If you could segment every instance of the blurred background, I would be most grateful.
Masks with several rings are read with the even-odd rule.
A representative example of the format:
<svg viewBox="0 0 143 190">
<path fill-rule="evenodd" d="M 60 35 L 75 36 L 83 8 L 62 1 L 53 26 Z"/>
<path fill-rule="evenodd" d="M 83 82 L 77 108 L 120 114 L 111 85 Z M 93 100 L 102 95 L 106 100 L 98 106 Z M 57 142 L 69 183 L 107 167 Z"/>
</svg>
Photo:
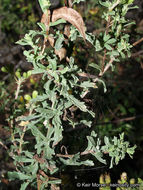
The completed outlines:
<svg viewBox="0 0 143 190">
<path fill-rule="evenodd" d="M 110 174 L 112 182 L 117 182 L 122 172 L 126 172 L 129 179 L 134 177 L 137 181 L 138 177 L 143 179 L 143 42 L 132 48 L 132 53 L 130 58 L 126 58 L 115 64 L 115 72 L 108 71 L 103 78 L 107 86 L 107 92 L 104 94 L 102 86 L 97 89 L 96 93 L 91 95 L 95 110 L 96 116 L 93 128 L 98 134 L 101 139 L 103 139 L 105 135 L 111 137 L 116 136 L 124 131 L 126 140 L 128 140 L 132 145 L 136 144 L 137 148 L 133 158 L 126 157 L 126 159 L 120 162 L 119 165 L 110 170 L 106 167 L 101 167 L 98 162 L 96 167 L 88 170 L 84 169 L 77 171 L 71 168 L 67 168 L 61 175 L 63 179 L 63 189 L 76 189 L 74 185 L 75 181 L 78 180 L 84 179 L 88 182 L 93 181 L 98 182 L 101 175 L 106 173 Z M 23 72 L 28 70 L 31 68 L 31 64 L 26 61 L 23 53 L 24 47 L 15 44 L 16 41 L 23 37 L 25 33 L 32 29 L 38 29 L 38 25 L 35 23 L 40 22 L 42 13 L 37 0 L 0 0 L 0 68 L 5 67 L 6 70 L 0 71 L 0 140 L 10 147 L 10 143 L 8 139 L 10 134 L 8 121 L 7 119 L 13 115 L 14 94 L 16 87 L 14 76 L 15 71 L 19 69 Z M 105 23 L 101 21 L 103 11 L 102 8 L 97 6 L 95 0 L 90 0 L 75 7 L 82 16 L 86 24 L 87 31 L 96 35 L 105 30 Z M 131 35 L 130 40 L 131 44 L 135 42 L 143 37 L 143 0 L 135 0 L 134 4 L 140 8 L 131 11 L 127 14 L 127 18 L 136 22 L 136 24 L 132 25 L 127 32 Z M 0 175 L 1 181 L 0 186 L 0 190 L 7 189 L 15 189 L 15 184 L 19 182 L 9 182 L 6 177 L 7 171 L 13 170 L 14 166 L 5 149 L 0 145 Z M 73 54 L 78 64 L 86 65 L 91 62 L 97 62 L 98 57 L 92 48 L 87 49 L 80 41 L 78 44 L 75 44 Z M 74 145 L 79 140 L 81 145 L 86 140 L 80 136 L 82 131 L 83 137 L 88 129 L 80 129 L 67 132 L 67 137 Z M 28 92 L 38 88 L 39 81 L 39 77 L 31 77 L 26 83 L 24 89 Z M 80 148 L 77 143 L 77 146 L 72 148 L 76 150 Z M 23 101 L 21 96 L 21 103 Z"/>
</svg>

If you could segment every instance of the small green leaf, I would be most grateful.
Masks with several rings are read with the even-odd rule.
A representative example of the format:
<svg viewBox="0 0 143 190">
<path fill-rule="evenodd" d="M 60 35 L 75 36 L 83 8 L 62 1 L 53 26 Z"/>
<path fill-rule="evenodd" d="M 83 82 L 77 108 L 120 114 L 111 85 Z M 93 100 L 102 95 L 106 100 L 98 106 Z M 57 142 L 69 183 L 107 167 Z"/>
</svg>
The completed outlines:
<svg viewBox="0 0 143 190">
<path fill-rule="evenodd" d="M 111 6 L 111 2 L 107 1 L 103 2 L 102 0 L 99 0 L 99 2 L 102 6 L 107 7 L 107 8 Z"/>
<path fill-rule="evenodd" d="M 104 37 L 103 38 L 104 42 L 106 42 L 110 39 L 110 35 L 105 33 L 104 32 Z"/>
<path fill-rule="evenodd" d="M 116 39 L 112 38 L 110 39 L 105 43 L 110 44 L 114 44 L 116 41 Z"/>
<path fill-rule="evenodd" d="M 57 38 L 55 45 L 55 49 L 58 50 L 62 48 L 63 44 L 62 44 L 64 40 L 64 38 L 63 34 L 61 34 L 58 36 L 58 40 Z"/>
<path fill-rule="evenodd" d="M 2 66 L 1 71 L 7 73 L 8 72 L 6 68 L 7 67 L 3 67 Z"/>
<path fill-rule="evenodd" d="M 50 6 L 51 5 L 50 0 L 38 0 L 41 8 L 44 13 L 45 13 Z"/>
<path fill-rule="evenodd" d="M 37 23 L 38 25 L 42 30 L 43 31 L 45 32 L 46 31 L 46 27 L 44 23 Z"/>
<path fill-rule="evenodd" d="M 38 95 L 38 91 L 34 90 L 32 94 L 32 98 L 36 98 Z"/>
<path fill-rule="evenodd" d="M 21 185 L 20 190 L 26 190 L 26 189 L 30 182 L 25 182 Z"/>
<path fill-rule="evenodd" d="M 50 27 L 57 26 L 55 25 L 63 24 L 67 23 L 67 21 L 63 19 L 60 19 L 54 22 L 50 22 Z"/>
<path fill-rule="evenodd" d="M 98 51 L 102 50 L 102 48 L 100 44 L 100 41 L 98 40 L 96 40 L 95 45 L 96 51 Z"/>
<path fill-rule="evenodd" d="M 30 101 L 31 100 L 31 96 L 27 94 L 24 96 L 24 98 L 25 100 Z"/>
<path fill-rule="evenodd" d="M 94 68 L 100 71 L 101 71 L 101 70 L 100 66 L 94 63 L 90 63 L 89 66 Z"/>
<path fill-rule="evenodd" d="M 20 79 L 21 77 L 21 73 L 18 71 L 16 71 L 15 74 L 17 77 L 18 78 Z"/>
<path fill-rule="evenodd" d="M 20 172 L 8 172 L 8 175 L 11 180 L 17 179 L 24 180 L 32 179 L 32 176 L 27 175 Z"/>
<path fill-rule="evenodd" d="M 112 47 L 106 43 L 105 42 L 104 46 L 106 49 L 110 51 L 111 49 L 112 51 Z"/>
</svg>

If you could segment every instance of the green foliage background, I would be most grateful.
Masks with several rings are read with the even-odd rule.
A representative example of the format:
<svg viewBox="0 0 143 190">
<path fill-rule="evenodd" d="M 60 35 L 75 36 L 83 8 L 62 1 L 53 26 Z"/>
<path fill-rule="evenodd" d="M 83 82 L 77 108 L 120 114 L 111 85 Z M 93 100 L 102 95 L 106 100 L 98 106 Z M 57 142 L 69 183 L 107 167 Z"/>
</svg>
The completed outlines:
<svg viewBox="0 0 143 190">
<path fill-rule="evenodd" d="M 89 98 L 94 98 L 93 104 L 94 102 L 96 113 L 95 125 L 91 128 L 96 131 L 102 140 L 105 135 L 112 137 L 115 135 L 118 136 L 118 134 L 123 132 L 125 133 L 125 137 L 132 145 L 136 144 L 138 148 L 137 149 L 133 161 L 127 159 L 121 162 L 119 166 L 110 171 L 111 175 L 116 174 L 115 180 L 118 179 L 120 175 L 125 169 L 131 179 L 132 176 L 136 178 L 140 177 L 143 178 L 142 161 L 143 157 L 142 156 L 143 151 L 142 147 L 143 143 L 143 127 L 142 129 L 143 122 L 142 115 L 143 111 L 142 106 L 143 102 L 141 97 L 143 97 L 142 72 L 141 66 L 142 60 L 142 56 L 136 57 L 132 56 L 131 58 L 124 59 L 117 63 L 115 68 L 114 73 L 108 71 L 103 78 L 107 86 L 107 93 L 103 93 L 103 86 L 100 86 Z M 36 23 L 39 19 L 40 12 L 37 10 L 36 1 L 28 1 L 20 0 L 16 1 L 0 0 L 1 22 L 1 30 L 6 36 L 4 40 L 8 46 L 17 40 L 30 29 L 37 28 Z M 1 75 L 1 101 L 0 99 L 1 107 L 1 117 L 6 118 L 5 113 L 14 117 L 22 114 L 25 110 L 25 100 L 21 104 L 21 113 L 13 113 L 12 107 L 14 103 L 13 85 L 14 81 L 12 79 L 15 72 L 15 65 L 7 80 L 3 80 L 4 74 Z M 104 27 L 104 23 L 100 23 L 100 17 L 103 11 L 97 7 L 95 1 L 91 1 L 76 7 L 81 13 L 84 16 L 89 32 L 98 32 L 98 29 Z M 85 58 L 90 54 L 89 62 L 98 60 L 98 53 L 96 56 L 93 49 L 84 49 L 82 42 L 79 41 L 78 45 L 75 45 L 73 54 L 75 55 L 76 62 L 84 68 L 85 66 Z M 74 146 L 72 151 L 76 152 L 82 148 L 82 144 L 85 142 L 84 133 L 87 133 L 88 129 L 84 129 L 82 130 L 76 130 L 66 134 L 67 138 Z M 129 33 L 131 36 L 130 40 L 132 43 L 141 38 L 142 33 L 139 27 L 139 22 L 137 24 L 129 28 Z M 30 80 L 30 89 L 27 84 L 26 89 L 29 93 L 40 88 L 35 85 L 39 83 L 36 79 Z M 141 43 L 138 46 L 132 49 L 132 54 L 139 52 L 143 48 Z M 1 126 L 7 126 L 7 123 L 1 119 Z M 97 74 L 96 70 L 92 70 L 93 74 Z M 137 119 L 127 119 L 135 116 Z M 84 168 L 80 175 L 84 175 Z M 101 169 L 101 172 L 105 172 L 106 170 Z M 63 178 L 68 175 L 68 171 Z M 10 108 L 7 112 L 7 107 L 9 108 L 10 104 Z M 128 118 L 124 120 L 120 119 Z M 134 163 L 134 169 L 132 166 Z M 99 172 L 97 172 L 99 177 Z M 66 138 L 65 143 L 66 145 Z"/>
</svg>

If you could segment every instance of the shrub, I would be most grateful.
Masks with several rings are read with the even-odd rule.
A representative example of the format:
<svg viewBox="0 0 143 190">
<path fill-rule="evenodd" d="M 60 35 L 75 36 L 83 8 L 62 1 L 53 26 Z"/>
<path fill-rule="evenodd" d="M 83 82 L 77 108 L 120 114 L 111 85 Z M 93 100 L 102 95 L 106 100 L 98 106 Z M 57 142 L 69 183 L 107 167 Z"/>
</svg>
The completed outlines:
<svg viewBox="0 0 143 190">
<path fill-rule="evenodd" d="M 12 143 L 9 154 L 14 160 L 17 171 L 9 172 L 9 177 L 11 180 L 18 179 L 22 181 L 21 190 L 31 187 L 39 189 L 58 189 L 61 182 L 59 172 L 63 170 L 66 166 L 95 166 L 96 159 L 103 164 L 107 164 L 107 154 L 110 158 L 110 163 L 109 167 L 112 168 L 114 164 L 118 164 L 120 160 L 125 158 L 126 152 L 131 158 L 136 146 L 130 147 L 129 142 L 124 140 L 124 134 L 120 134 L 119 138 L 115 137 L 113 139 L 105 136 L 103 143 L 93 129 L 92 131 L 93 121 L 95 116 L 94 111 L 94 107 L 88 105 L 86 95 L 94 93 L 100 84 L 103 84 L 104 92 L 106 92 L 106 85 L 102 77 L 110 68 L 114 69 L 113 63 L 119 61 L 130 55 L 131 44 L 129 42 L 129 36 L 125 30 L 132 24 L 125 17 L 128 10 L 132 9 L 133 0 L 124 0 L 104 1 L 100 0 L 96 3 L 98 7 L 103 9 L 102 20 L 106 25 L 106 29 L 98 35 L 94 35 L 85 31 L 85 25 L 81 16 L 74 8 L 79 3 L 85 0 L 80 0 L 68 1 L 65 7 L 57 8 L 50 12 L 50 0 L 39 0 L 43 15 L 41 21 L 38 25 L 41 30 L 30 30 L 23 39 L 16 42 L 21 45 L 27 46 L 27 50 L 24 51 L 27 61 L 32 63 L 33 69 L 24 73 L 17 71 L 16 76 L 17 88 L 15 96 L 15 114 L 12 120 L 10 118 L 11 136 Z M 86 66 L 76 63 L 76 53 L 78 57 L 78 51 L 74 51 L 78 43 L 84 47 L 92 49 L 99 59 L 97 63 L 92 62 L 88 64 L 88 59 Z M 86 143 L 74 142 L 73 145 L 78 147 L 72 150 L 71 144 L 66 137 L 66 132 L 72 128 L 77 128 L 81 126 L 90 128 L 87 134 L 81 134 Z M 23 94 L 26 92 L 21 90 L 24 83 L 28 78 L 34 75 L 40 77 L 40 86 L 30 94 Z M 21 112 L 21 107 L 19 107 L 20 101 L 24 103 L 26 111 Z M 21 99 L 21 93 L 25 99 Z"/>
</svg>

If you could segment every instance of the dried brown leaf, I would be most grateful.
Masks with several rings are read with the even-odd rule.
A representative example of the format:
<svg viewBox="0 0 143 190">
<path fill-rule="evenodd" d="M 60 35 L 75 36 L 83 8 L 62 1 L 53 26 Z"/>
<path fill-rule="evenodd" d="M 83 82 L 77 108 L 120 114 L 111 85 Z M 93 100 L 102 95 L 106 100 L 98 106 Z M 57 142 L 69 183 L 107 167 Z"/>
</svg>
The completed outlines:
<svg viewBox="0 0 143 190">
<path fill-rule="evenodd" d="M 61 49 L 57 50 L 55 48 L 55 54 L 59 57 L 60 61 L 66 57 L 67 50 L 66 52 L 66 50 L 63 46 Z M 48 38 L 47 38 L 51 46 L 54 47 L 54 45 L 55 41 L 53 37 L 49 35 Z"/>
<path fill-rule="evenodd" d="M 41 19 L 41 23 L 45 24 L 47 32 L 49 31 L 49 27 L 50 21 L 51 13 L 48 9 L 47 13 L 45 13 L 43 14 Z"/>
<path fill-rule="evenodd" d="M 68 24 L 66 24 L 64 30 L 64 35 L 68 38 L 64 38 L 66 39 L 64 40 L 66 45 L 67 44 L 68 44 L 70 33 L 70 25 Z"/>
<path fill-rule="evenodd" d="M 84 22 L 81 15 L 78 12 L 71 8 L 63 7 L 61 8 L 56 9 L 53 11 L 52 18 L 52 22 L 54 22 L 58 20 L 59 19 L 64 19 L 70 23 L 78 29 L 82 36 L 83 36 L 85 42 L 86 37 L 85 36 L 85 27 Z"/>
<path fill-rule="evenodd" d="M 19 123 L 20 124 L 18 125 L 23 127 L 28 125 L 29 123 L 29 121 L 22 121 Z"/>
<path fill-rule="evenodd" d="M 57 50 L 55 48 L 55 53 L 60 59 L 60 61 L 66 57 L 67 50 L 66 52 L 66 50 L 63 46 L 61 49 Z"/>
<path fill-rule="evenodd" d="M 51 190 L 60 190 L 60 188 L 54 184 L 51 184 Z"/>
<path fill-rule="evenodd" d="M 66 35 L 69 39 L 70 33 L 70 27 L 67 23 L 64 29 L 64 35 Z"/>
<path fill-rule="evenodd" d="M 54 39 L 52 36 L 48 35 L 48 38 L 47 38 L 51 46 L 54 47 L 55 40 Z"/>
</svg>

